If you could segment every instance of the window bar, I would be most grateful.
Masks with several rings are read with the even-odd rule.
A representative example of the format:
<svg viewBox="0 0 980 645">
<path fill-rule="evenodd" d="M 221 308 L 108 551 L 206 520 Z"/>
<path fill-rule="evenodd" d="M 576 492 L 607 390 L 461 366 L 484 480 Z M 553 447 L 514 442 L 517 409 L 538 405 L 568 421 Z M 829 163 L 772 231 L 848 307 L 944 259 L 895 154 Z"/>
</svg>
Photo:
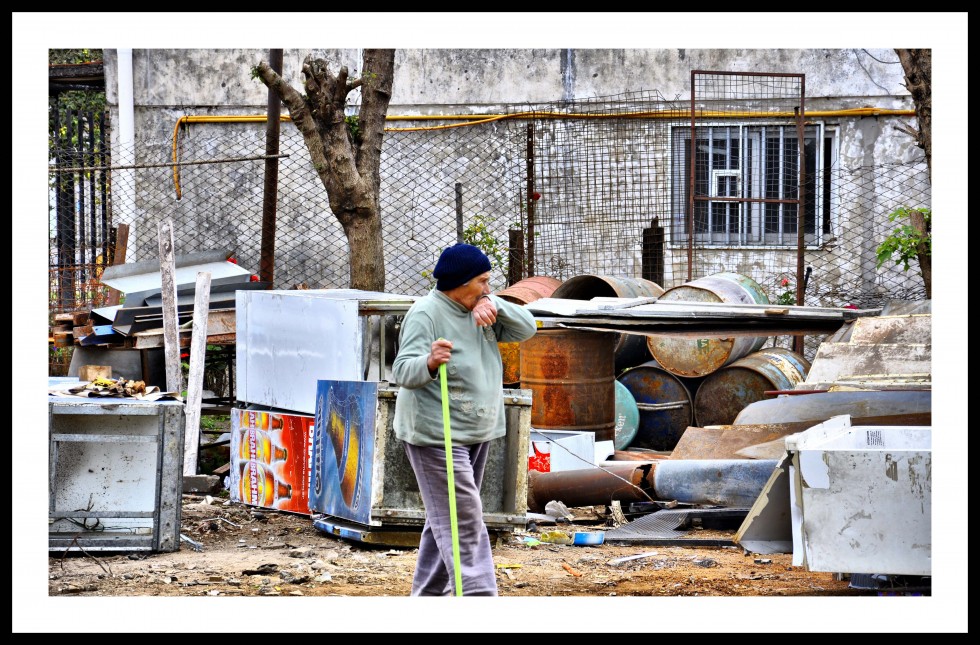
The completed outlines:
<svg viewBox="0 0 980 645">
<path fill-rule="evenodd" d="M 706 175 L 709 181 L 708 190 L 710 198 L 715 191 L 711 181 L 713 166 L 714 128 L 709 125 L 708 130 L 707 144 L 708 148 L 707 153 L 707 162 Z M 713 227 L 714 201 L 709 201 L 707 211 L 706 234 L 707 244 L 712 244 L 714 240 L 713 233 Z"/>
<path fill-rule="evenodd" d="M 814 145 L 815 151 L 813 177 L 814 187 L 813 191 L 814 197 L 814 206 L 813 210 L 814 214 L 813 222 L 814 230 L 814 244 L 818 245 L 822 243 L 822 217 L 824 201 L 823 190 L 821 189 L 824 170 L 823 160 L 824 156 L 824 127 L 823 123 L 817 123 L 816 128 Z"/>
<path fill-rule="evenodd" d="M 738 129 L 739 133 L 738 136 L 740 144 L 739 153 L 739 184 L 738 196 L 743 199 L 746 197 L 746 191 L 750 177 L 746 176 L 749 167 L 748 162 L 746 140 L 747 136 L 745 127 L 739 124 Z M 741 201 L 738 202 L 739 234 L 739 244 L 743 245 L 747 243 L 749 231 L 748 212 L 749 214 L 749 202 Z"/>
<path fill-rule="evenodd" d="M 782 201 L 785 197 L 784 174 L 785 155 L 784 126 L 778 126 L 779 135 L 778 140 L 778 171 L 777 175 L 778 179 L 778 198 Z M 780 245 L 784 243 L 784 230 L 783 226 L 784 208 L 784 203 L 781 201 L 778 205 L 777 228 L 777 240 Z"/>
<path fill-rule="evenodd" d="M 731 244 L 731 217 L 732 203 L 727 201 L 723 203 L 725 215 L 724 220 L 724 237 L 726 246 Z M 731 159 L 731 127 L 726 125 L 725 132 L 725 156 L 724 161 L 726 170 L 731 169 L 732 160 Z M 724 181 L 725 190 L 724 197 L 732 196 L 731 177 L 726 175 Z"/>
</svg>

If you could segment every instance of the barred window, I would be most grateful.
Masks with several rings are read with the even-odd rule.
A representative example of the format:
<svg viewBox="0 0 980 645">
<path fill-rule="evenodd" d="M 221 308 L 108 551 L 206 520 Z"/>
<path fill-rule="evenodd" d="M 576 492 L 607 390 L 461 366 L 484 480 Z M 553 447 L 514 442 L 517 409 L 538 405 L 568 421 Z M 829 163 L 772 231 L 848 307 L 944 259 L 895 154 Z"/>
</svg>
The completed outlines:
<svg viewBox="0 0 980 645">
<path fill-rule="evenodd" d="M 697 245 L 724 247 L 759 246 L 793 247 L 797 245 L 798 220 L 797 215 L 800 197 L 799 141 L 795 124 L 742 124 L 696 125 L 693 235 Z M 834 207 L 833 166 L 836 156 L 836 129 L 822 124 L 811 124 L 804 127 L 803 157 L 805 164 L 803 206 L 804 243 L 811 247 L 820 245 L 831 230 Z M 688 244 L 690 200 L 691 127 L 677 126 L 671 130 L 671 194 L 674 217 L 671 243 Z"/>
</svg>

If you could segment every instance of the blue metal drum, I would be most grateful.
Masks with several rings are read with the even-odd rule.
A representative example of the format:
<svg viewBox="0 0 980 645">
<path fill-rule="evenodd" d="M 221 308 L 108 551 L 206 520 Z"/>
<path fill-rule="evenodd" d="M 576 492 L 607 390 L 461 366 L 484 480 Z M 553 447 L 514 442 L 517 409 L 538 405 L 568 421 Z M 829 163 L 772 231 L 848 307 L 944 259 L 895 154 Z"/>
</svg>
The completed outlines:
<svg viewBox="0 0 980 645">
<path fill-rule="evenodd" d="M 682 379 L 665 370 L 654 359 L 624 371 L 617 379 L 634 397 L 639 415 L 639 425 L 635 436 L 629 446 L 664 451 L 672 450 L 684 432 L 693 422 L 693 404 L 691 392 L 695 390 L 702 379 Z"/>
</svg>

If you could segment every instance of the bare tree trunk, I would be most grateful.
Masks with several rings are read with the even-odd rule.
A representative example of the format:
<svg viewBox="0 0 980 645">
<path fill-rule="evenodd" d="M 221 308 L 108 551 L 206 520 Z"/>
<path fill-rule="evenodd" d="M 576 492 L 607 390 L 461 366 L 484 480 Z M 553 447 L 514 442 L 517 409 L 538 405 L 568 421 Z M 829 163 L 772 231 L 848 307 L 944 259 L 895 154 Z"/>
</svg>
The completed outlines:
<svg viewBox="0 0 980 645">
<path fill-rule="evenodd" d="M 907 88 L 913 99 L 918 125 L 918 132 L 916 138 L 917 145 L 924 151 L 931 182 L 931 49 L 895 49 L 903 68 Z"/>
<path fill-rule="evenodd" d="M 904 70 L 906 85 L 913 99 L 919 129 L 915 134 L 916 143 L 925 153 L 929 178 L 931 184 L 931 49 L 895 49 Z M 917 249 L 917 256 L 926 291 L 927 297 L 931 299 L 931 255 L 925 243 L 921 243 Z M 910 225 L 925 235 L 930 234 L 922 213 L 913 210 L 910 214 Z"/>
<path fill-rule="evenodd" d="M 920 242 L 916 249 L 918 262 L 925 287 L 927 299 L 931 299 L 931 255 L 929 247 L 924 242 Z M 930 234 L 929 226 L 926 224 L 924 215 L 919 211 L 912 209 L 909 213 L 910 225 L 922 234 L 923 238 Z"/>
<path fill-rule="evenodd" d="M 307 56 L 303 65 L 305 96 L 290 86 L 266 62 L 260 62 L 255 70 L 261 80 L 278 94 L 289 110 L 293 123 L 303 135 L 315 169 L 326 190 L 331 210 L 344 229 L 349 245 L 350 288 L 384 292 L 385 274 L 379 201 L 381 152 L 386 114 L 390 100 L 394 71 L 394 50 L 365 49 L 363 56 L 363 73 L 360 79 L 349 79 L 347 67 L 341 67 L 336 76 L 330 73 L 325 61 Z M 346 112 L 348 93 L 361 87 L 361 105 L 357 115 L 348 116 Z"/>
</svg>

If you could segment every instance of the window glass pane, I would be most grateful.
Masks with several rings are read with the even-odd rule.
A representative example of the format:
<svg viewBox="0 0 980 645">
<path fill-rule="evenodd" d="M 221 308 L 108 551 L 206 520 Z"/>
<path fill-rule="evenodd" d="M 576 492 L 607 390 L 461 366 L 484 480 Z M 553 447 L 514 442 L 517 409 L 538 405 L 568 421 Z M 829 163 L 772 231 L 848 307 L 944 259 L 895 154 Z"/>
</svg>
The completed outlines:
<svg viewBox="0 0 980 645">
<path fill-rule="evenodd" d="M 749 123 L 738 126 L 698 126 L 694 149 L 695 161 L 693 230 L 697 243 L 711 245 L 768 244 L 793 247 L 797 241 L 797 200 L 801 198 L 797 130 L 796 126 Z M 805 244 L 816 244 L 831 227 L 831 162 L 832 138 L 828 136 L 818 142 L 823 130 L 813 125 L 806 127 L 803 148 L 805 168 L 803 198 Z M 687 240 L 690 187 L 690 127 L 673 128 L 672 200 L 674 208 L 674 242 L 683 243 Z M 737 198 L 745 201 L 730 201 L 713 198 Z"/>
</svg>

